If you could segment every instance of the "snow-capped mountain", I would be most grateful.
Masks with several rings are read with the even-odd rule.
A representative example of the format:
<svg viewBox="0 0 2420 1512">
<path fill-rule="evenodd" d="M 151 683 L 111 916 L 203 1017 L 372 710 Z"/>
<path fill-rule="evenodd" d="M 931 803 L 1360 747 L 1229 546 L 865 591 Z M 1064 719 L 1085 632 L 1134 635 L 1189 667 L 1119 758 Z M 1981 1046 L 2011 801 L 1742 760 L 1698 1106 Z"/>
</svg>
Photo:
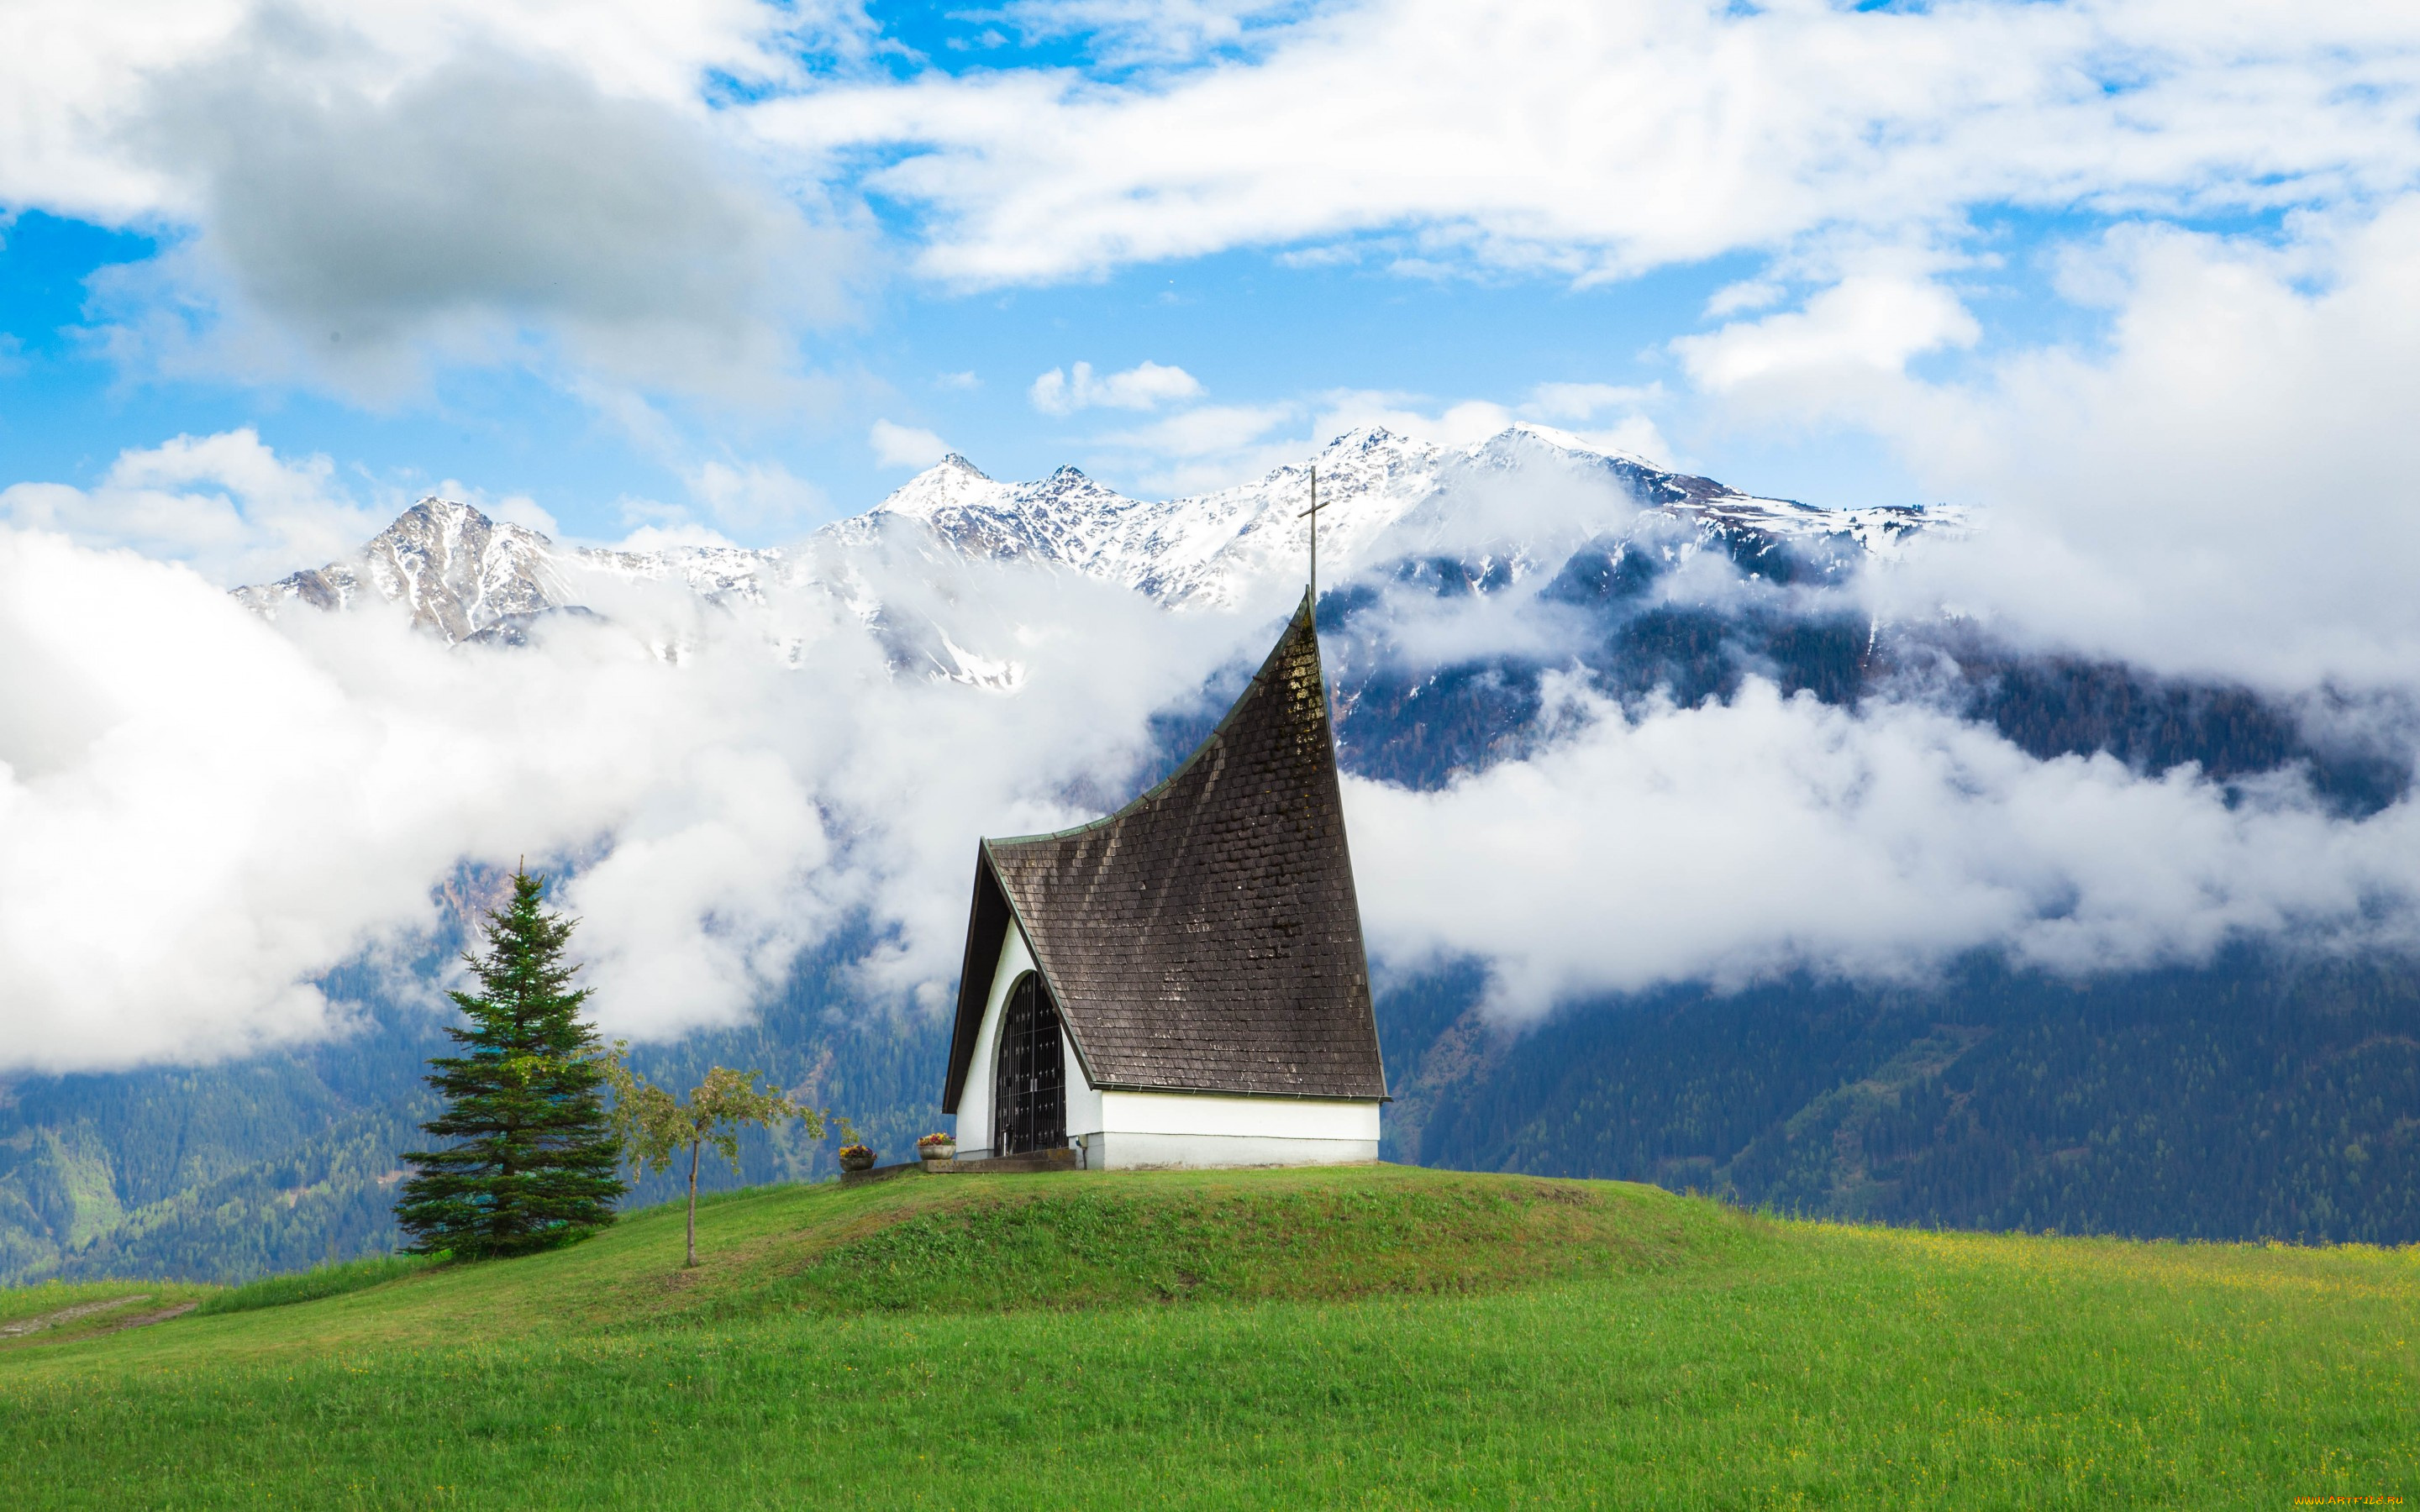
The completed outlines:
<svg viewBox="0 0 2420 1512">
<path fill-rule="evenodd" d="M 1320 547 L 1334 571 L 1388 556 L 1387 545 L 1413 550 L 1476 505 L 1522 484 L 1597 486 L 1602 517 L 1590 523 L 1584 512 L 1565 522 L 1618 530 L 1641 508 L 1712 529 L 1788 539 L 1836 534 L 1885 556 L 1911 532 L 1951 520 L 1953 512 L 1891 507 L 1838 511 L 1746 495 L 1709 479 L 1658 470 L 1637 458 L 1605 452 L 1545 426 L 1516 425 L 1471 448 L 1445 448 L 1371 426 L 1346 433 L 1307 464 L 1281 467 L 1252 482 L 1211 493 L 1159 502 L 1126 499 L 1068 467 L 1035 484 L 995 483 L 954 454 L 902 487 L 872 512 L 835 529 L 866 532 L 884 517 L 913 517 L 970 556 L 1031 556 L 1116 580 L 1171 603 L 1233 604 L 1254 582 L 1297 576 L 1307 556 L 1311 471 L 1319 472 Z"/>
<path fill-rule="evenodd" d="M 999 483 L 954 453 L 867 512 L 821 530 L 798 555 L 724 546 L 687 546 L 649 551 L 563 547 L 526 528 L 491 521 L 467 503 L 426 498 L 349 559 L 235 592 L 243 602 L 269 615 L 290 603 L 342 609 L 371 595 L 407 607 L 415 622 L 455 641 L 511 633 L 535 615 L 584 605 L 602 580 L 679 580 L 708 601 L 758 601 L 768 583 L 826 580 L 864 615 L 876 613 L 848 562 L 906 528 L 958 559 L 1031 560 L 1120 583 L 1169 604 L 1233 607 L 1262 584 L 1297 580 L 1307 558 L 1311 471 L 1318 472 L 1320 548 L 1327 580 L 1340 582 L 1355 565 L 1431 552 L 1496 530 L 1501 556 L 1516 562 L 1559 544 L 1523 538 L 1522 511 L 1506 501 L 1551 492 L 1560 534 L 1626 533 L 1643 517 L 1698 537 L 1776 543 L 1823 537 L 1854 544 L 1862 555 L 1889 555 L 1912 532 L 1955 520 L 1954 513 L 1897 507 L 1839 511 L 1747 495 L 1709 479 L 1664 471 L 1543 427 L 1520 424 L 1469 448 L 1449 448 L 1369 426 L 1342 435 L 1313 458 L 1220 491 L 1158 502 L 1124 497 L 1068 466 L 1035 483 Z"/>
<path fill-rule="evenodd" d="M 537 615 L 582 605 L 597 579 L 681 580 L 706 600 L 760 598 L 759 579 L 782 567 L 783 553 L 727 546 L 682 546 L 650 551 L 564 547 L 525 527 L 493 521 L 467 503 L 432 497 L 418 501 L 351 557 L 271 582 L 235 589 L 235 597 L 270 618 L 289 604 L 344 609 L 370 597 L 403 606 L 417 625 L 456 642 L 505 632 Z"/>
<path fill-rule="evenodd" d="M 299 572 L 274 583 L 238 588 L 236 597 L 267 615 L 292 601 L 322 609 L 347 609 L 371 595 L 408 606 L 415 623 L 458 642 L 513 616 L 535 613 L 571 601 L 557 553 L 548 537 L 519 526 L 496 523 L 467 504 L 429 497 L 411 507 L 350 559 Z"/>
</svg>

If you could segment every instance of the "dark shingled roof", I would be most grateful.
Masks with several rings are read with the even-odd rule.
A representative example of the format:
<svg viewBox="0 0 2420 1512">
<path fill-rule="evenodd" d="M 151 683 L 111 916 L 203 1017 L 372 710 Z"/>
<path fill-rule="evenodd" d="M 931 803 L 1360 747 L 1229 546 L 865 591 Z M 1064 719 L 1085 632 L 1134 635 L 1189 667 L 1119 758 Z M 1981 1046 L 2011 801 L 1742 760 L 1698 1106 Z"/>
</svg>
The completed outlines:
<svg viewBox="0 0 2420 1512">
<path fill-rule="evenodd" d="M 1006 927 L 1020 922 L 1087 1077 L 1098 1088 L 1359 1099 L 1386 1097 L 1311 599 L 1307 596 L 1274 650 L 1216 730 L 1173 775 L 1110 817 L 1058 834 L 982 841 L 943 1110 L 955 1113 Z"/>
</svg>

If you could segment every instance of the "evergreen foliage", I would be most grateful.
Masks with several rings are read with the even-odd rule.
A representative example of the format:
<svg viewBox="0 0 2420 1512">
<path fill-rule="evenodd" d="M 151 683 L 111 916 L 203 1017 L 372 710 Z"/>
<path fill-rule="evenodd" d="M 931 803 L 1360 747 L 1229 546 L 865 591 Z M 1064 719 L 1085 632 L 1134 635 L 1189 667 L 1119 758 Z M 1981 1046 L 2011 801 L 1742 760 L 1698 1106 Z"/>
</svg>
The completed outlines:
<svg viewBox="0 0 2420 1512">
<path fill-rule="evenodd" d="M 569 986 L 575 968 L 561 958 L 575 923 L 542 907 L 543 879 L 516 872 L 511 901 L 490 915 L 487 954 L 466 956 L 483 990 L 449 994 L 472 1026 L 446 1031 L 466 1054 L 431 1058 L 428 1083 L 446 1100 L 445 1109 L 422 1128 L 430 1135 L 460 1141 L 449 1149 L 403 1154 L 419 1170 L 405 1184 L 396 1215 L 417 1254 L 449 1252 L 463 1259 L 525 1254 L 582 1237 L 613 1222 L 613 1204 L 626 1189 L 614 1172 L 621 1154 L 599 1093 L 604 1081 L 595 1032 L 578 1014 L 588 992 Z"/>
<path fill-rule="evenodd" d="M 1794 979 L 1727 995 L 1680 989 L 1573 1008 L 1525 1034 L 1469 1046 L 1480 980 L 1472 973 L 1394 993 L 1393 1091 L 1385 1154 L 1427 1165 L 1644 1180 L 1801 1213 L 1898 1224 L 2162 1237 L 2408 1244 L 2420 1237 L 2420 973 L 2411 962 L 2322 963 L 2242 950 L 2211 964 L 2073 983 L 1978 959 L 1931 987 L 1888 990 Z M 1422 1009 L 1417 1037 L 1404 1008 Z"/>
<path fill-rule="evenodd" d="M 392 975 L 364 967 L 321 980 L 322 990 L 360 1016 L 349 1035 L 202 1067 L 14 1080 L 0 1096 L 0 1284 L 107 1275 L 172 1276 L 233 1284 L 340 1258 L 390 1252 L 409 1242 L 395 1223 L 396 1151 L 426 1144 L 417 1131 L 443 1103 L 423 1079 L 428 1058 L 450 1047 L 433 1015 L 416 1004 L 384 998 Z M 897 1150 L 937 1124 L 947 1039 L 905 1031 L 890 1014 L 839 1014 L 857 990 L 856 966 L 874 938 L 861 929 L 846 928 L 800 960 L 778 995 L 750 1022 L 635 1050 L 632 1069 L 667 1087 L 695 1086 L 714 1064 L 753 1066 L 818 1103 L 847 1104 L 863 1139 Z M 818 1180 L 837 1168 L 830 1146 L 792 1125 L 742 1131 L 738 1176 L 707 1162 L 699 1177 L 702 1195 L 741 1184 Z M 633 1179 L 622 1210 L 678 1199 L 685 1177 L 673 1172 Z M 63 1186 L 62 1154 L 116 1179 L 84 1197 Z M 456 935 L 411 968 L 432 978 L 463 940 Z"/>
</svg>

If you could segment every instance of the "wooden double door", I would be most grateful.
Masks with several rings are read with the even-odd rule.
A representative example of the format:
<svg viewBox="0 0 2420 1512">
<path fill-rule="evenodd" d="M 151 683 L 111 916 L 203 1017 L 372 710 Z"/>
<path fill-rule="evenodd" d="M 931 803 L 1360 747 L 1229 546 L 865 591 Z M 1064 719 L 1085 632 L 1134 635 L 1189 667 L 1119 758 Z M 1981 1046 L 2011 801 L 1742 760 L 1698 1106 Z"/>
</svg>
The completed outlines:
<svg viewBox="0 0 2420 1512">
<path fill-rule="evenodd" d="M 1063 1147 L 1066 1142 L 1063 1035 L 1061 1021 L 1036 973 L 1028 971 L 1012 985 L 1005 1004 L 1000 1036 L 994 1099 L 994 1153 L 1011 1155 Z"/>
</svg>

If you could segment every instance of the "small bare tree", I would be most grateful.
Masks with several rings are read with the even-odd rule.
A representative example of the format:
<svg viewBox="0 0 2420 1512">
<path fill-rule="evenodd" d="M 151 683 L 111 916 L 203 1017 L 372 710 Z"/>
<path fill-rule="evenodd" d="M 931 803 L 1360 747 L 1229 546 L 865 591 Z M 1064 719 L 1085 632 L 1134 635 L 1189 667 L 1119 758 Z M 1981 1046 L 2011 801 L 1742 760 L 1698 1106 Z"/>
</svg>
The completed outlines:
<svg viewBox="0 0 2420 1512">
<path fill-rule="evenodd" d="M 822 1138 L 827 1122 L 824 1112 L 800 1106 L 783 1091 L 755 1086 L 760 1073 L 715 1066 L 684 1101 L 633 1073 L 628 1065 L 627 1041 L 618 1041 L 601 1060 L 602 1073 L 615 1094 L 611 1119 L 633 1174 L 644 1169 L 664 1173 L 675 1155 L 686 1146 L 689 1155 L 686 1267 L 696 1267 L 695 1221 L 698 1173 L 703 1149 L 710 1145 L 738 1169 L 738 1134 L 748 1124 L 770 1126 L 793 1119 L 803 1120 L 809 1138 Z"/>
</svg>

